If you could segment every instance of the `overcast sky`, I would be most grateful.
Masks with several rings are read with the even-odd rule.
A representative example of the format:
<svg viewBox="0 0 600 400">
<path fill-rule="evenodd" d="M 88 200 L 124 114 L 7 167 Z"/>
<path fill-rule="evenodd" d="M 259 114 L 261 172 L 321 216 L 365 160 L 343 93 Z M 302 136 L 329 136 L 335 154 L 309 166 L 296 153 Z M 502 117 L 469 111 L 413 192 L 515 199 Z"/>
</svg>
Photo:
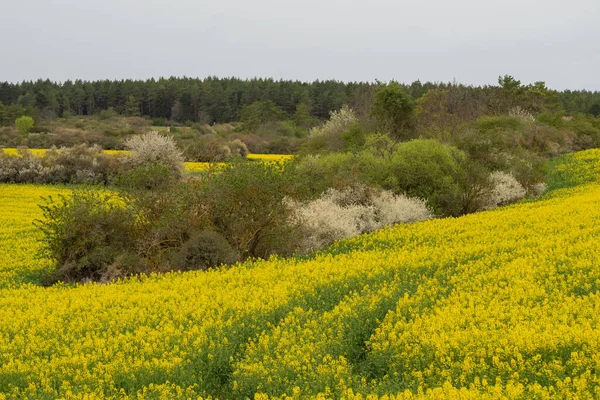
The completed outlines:
<svg viewBox="0 0 600 400">
<path fill-rule="evenodd" d="M 326 79 L 370 81 L 395 79 L 401 82 L 422 81 L 456 81 L 471 84 L 494 84 L 498 75 L 511 74 L 525 83 L 542 80 L 551 88 L 600 90 L 600 0 L 371 0 L 367 1 L 337 0 L 95 0 L 0 0 L 0 81 L 87 79 L 144 78 L 166 76 L 268 77 L 305 80 Z"/>
</svg>

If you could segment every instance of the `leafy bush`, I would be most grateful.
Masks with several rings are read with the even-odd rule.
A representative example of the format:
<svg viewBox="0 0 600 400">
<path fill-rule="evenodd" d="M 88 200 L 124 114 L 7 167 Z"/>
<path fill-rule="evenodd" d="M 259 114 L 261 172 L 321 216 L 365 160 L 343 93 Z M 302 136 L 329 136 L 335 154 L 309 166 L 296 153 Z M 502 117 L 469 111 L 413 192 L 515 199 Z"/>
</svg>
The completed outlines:
<svg viewBox="0 0 600 400">
<path fill-rule="evenodd" d="M 320 195 L 329 188 L 343 189 L 344 188 L 360 182 L 363 172 L 363 167 L 362 158 L 357 155 L 349 153 L 331 153 L 324 155 L 312 155 L 300 157 L 291 163 L 288 167 L 288 172 L 294 176 L 294 179 L 307 197 L 312 198 L 316 197 Z M 377 167 L 374 165 L 370 165 L 374 171 Z"/>
<path fill-rule="evenodd" d="M 263 147 L 265 153 L 276 154 L 293 154 L 298 152 L 302 143 L 302 139 L 283 137 L 272 140 Z"/>
<path fill-rule="evenodd" d="M 131 209 L 120 202 L 113 194 L 94 191 L 76 191 L 70 196 L 61 196 L 59 201 L 54 201 L 51 197 L 46 199 L 46 203 L 42 206 L 43 220 L 37 222 L 44 236 L 44 254 L 56 262 L 57 267 L 53 272 L 48 282 L 60 281 L 71 282 L 89 280 L 99 281 L 107 278 L 111 266 L 120 259 L 118 269 L 126 268 L 125 274 L 135 273 L 139 271 L 137 263 L 125 263 L 124 255 L 129 254 L 130 250 L 135 248 L 136 227 L 135 223 L 136 219 Z"/>
<path fill-rule="evenodd" d="M 185 153 L 185 159 L 189 161 L 200 162 L 222 162 L 228 159 L 231 155 L 231 150 L 225 140 L 214 135 L 206 135 L 208 136 L 199 138 L 185 148 L 184 155 Z"/>
<path fill-rule="evenodd" d="M 141 190 L 162 190 L 173 184 L 174 179 L 173 172 L 169 167 L 162 164 L 154 163 L 152 164 L 144 165 L 124 170 L 115 176 L 111 183 L 112 183 L 119 187 L 130 191 Z"/>
<path fill-rule="evenodd" d="M 374 183 L 397 194 L 405 194 L 411 197 L 426 199 L 429 205 L 437 214 L 446 215 L 460 215 L 462 208 L 461 198 L 463 190 L 461 183 L 465 174 L 464 167 L 466 156 L 463 152 L 454 147 L 442 144 L 434 140 L 424 140 L 420 139 L 402 143 L 398 146 L 388 159 L 379 159 L 377 166 L 373 168 L 368 179 L 370 183 Z"/>
<path fill-rule="evenodd" d="M 202 135 L 215 134 L 216 132 L 210 125 L 206 124 L 195 123 L 190 127 Z"/>
<path fill-rule="evenodd" d="M 224 236 L 239 253 L 241 259 L 252 257 L 266 257 L 272 254 L 284 254 L 292 252 L 295 246 L 295 238 L 296 232 L 289 218 L 290 210 L 283 200 L 287 196 L 293 195 L 296 187 L 291 174 L 286 174 L 283 164 L 232 162 L 207 176 L 198 190 L 200 198 L 195 205 L 202 207 L 210 217 L 211 223 L 215 230 Z"/>
<path fill-rule="evenodd" d="M 325 155 L 301 157 L 295 165 L 296 180 L 310 195 L 320 194 L 328 188 L 340 189 L 358 183 L 374 185 L 398 195 L 402 194 L 427 200 L 428 204 L 439 215 L 459 215 L 462 211 L 462 195 L 464 190 L 466 154 L 456 148 L 433 140 L 420 140 L 402 143 L 381 153 L 372 147 L 357 153 L 333 153 Z"/>
<path fill-rule="evenodd" d="M 34 119 L 29 116 L 22 116 L 15 120 L 15 125 L 17 129 L 20 133 L 24 135 L 28 133 L 34 126 Z"/>
<path fill-rule="evenodd" d="M 228 142 L 228 146 L 232 155 L 243 157 L 246 157 L 249 153 L 249 152 L 248 148 L 244 142 L 239 139 L 235 139 L 235 140 Z"/>
<path fill-rule="evenodd" d="M 237 260 L 237 255 L 235 251 L 223 236 L 213 231 L 207 230 L 203 230 L 192 235 L 178 250 L 173 257 L 172 264 L 177 270 L 203 270 L 223 264 L 234 264 Z"/>
<path fill-rule="evenodd" d="M 488 116 L 482 117 L 477 120 L 477 126 L 479 130 L 483 132 L 495 130 L 499 129 L 504 130 L 510 129 L 511 130 L 518 130 L 522 128 L 525 123 L 524 119 L 519 116 L 504 115 L 502 116 Z"/>
</svg>

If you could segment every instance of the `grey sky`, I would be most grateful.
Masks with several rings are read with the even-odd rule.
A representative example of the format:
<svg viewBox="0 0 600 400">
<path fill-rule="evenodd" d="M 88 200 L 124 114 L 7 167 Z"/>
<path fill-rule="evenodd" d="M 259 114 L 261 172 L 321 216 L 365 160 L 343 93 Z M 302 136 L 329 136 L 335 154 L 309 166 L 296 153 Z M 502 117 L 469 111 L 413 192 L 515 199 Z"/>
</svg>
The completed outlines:
<svg viewBox="0 0 600 400">
<path fill-rule="evenodd" d="M 123 78 L 142 79 L 163 76 L 209 76 L 270 77 L 306 80 L 323 79 L 353 80 L 450 81 L 477 84 L 495 83 L 498 75 L 510 74 L 526 83 L 543 79 L 551 88 L 600 90 L 600 0 L 492 0 L 358 1 L 326 0 L 280 1 L 270 0 L 97 0 L 0 0 L 0 82 L 49 78 L 53 80 Z"/>
</svg>

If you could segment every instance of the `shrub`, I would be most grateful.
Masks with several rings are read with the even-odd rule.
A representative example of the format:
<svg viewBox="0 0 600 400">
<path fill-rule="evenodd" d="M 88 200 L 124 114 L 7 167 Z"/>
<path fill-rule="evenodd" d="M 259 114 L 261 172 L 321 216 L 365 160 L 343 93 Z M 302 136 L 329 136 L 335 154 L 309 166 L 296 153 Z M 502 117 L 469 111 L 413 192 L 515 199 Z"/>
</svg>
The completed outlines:
<svg viewBox="0 0 600 400">
<path fill-rule="evenodd" d="M 290 210 L 282 199 L 294 193 L 295 184 L 291 175 L 285 173 L 284 166 L 278 163 L 262 163 L 232 162 L 225 165 L 217 171 L 207 175 L 199 190 L 200 197 L 195 206 L 200 208 L 210 216 L 211 224 L 217 232 L 225 236 L 243 259 L 250 257 L 267 257 L 271 254 L 288 254 L 294 249 L 296 232 L 290 218 Z"/>
<path fill-rule="evenodd" d="M 463 152 L 454 147 L 446 145 L 431 139 L 427 140 L 418 139 L 400 144 L 387 160 L 380 158 L 378 166 L 370 169 L 365 169 L 368 176 L 361 181 L 376 184 L 397 194 L 405 194 L 409 196 L 425 199 L 435 212 L 442 215 L 460 215 L 462 208 L 462 191 L 461 182 L 465 174 L 464 167 L 466 156 Z"/>
<path fill-rule="evenodd" d="M 27 134 L 34 126 L 34 121 L 32 117 L 28 116 L 22 116 L 15 120 L 15 125 L 18 131 L 23 135 Z"/>
<path fill-rule="evenodd" d="M 42 177 L 44 174 L 44 167 L 41 158 L 34 155 L 30 152 L 23 149 L 18 149 L 18 155 L 9 155 L 0 150 L 0 182 L 5 183 L 43 183 Z"/>
<path fill-rule="evenodd" d="M 203 270 L 224 264 L 234 264 L 237 260 L 237 255 L 235 251 L 223 236 L 213 231 L 207 230 L 203 230 L 192 235 L 178 250 L 172 258 L 172 265 L 174 269 L 181 270 L 193 270 L 198 269 Z"/>
<path fill-rule="evenodd" d="M 152 131 L 142 135 L 138 135 L 128 138 L 125 142 L 125 146 L 132 151 L 129 160 L 132 165 L 136 166 L 154 164 L 161 164 L 168 167 L 174 172 L 181 173 L 184 167 L 184 158 L 172 137 L 162 135 L 157 131 Z"/>
<path fill-rule="evenodd" d="M 106 183 L 109 179 L 116 171 L 118 161 L 117 159 L 103 153 L 102 149 L 98 146 L 87 146 L 82 144 L 69 148 L 61 148 L 60 151 L 53 149 L 47 151 L 43 160 L 45 166 L 52 170 L 54 168 L 53 177 L 46 180 L 49 183 Z"/>
<path fill-rule="evenodd" d="M 305 232 L 304 239 L 301 244 L 301 248 L 308 250 L 321 248 L 337 240 L 358 235 L 364 229 L 363 222 L 373 218 L 373 208 L 365 205 L 356 205 L 343 207 L 327 199 L 317 199 L 303 206 L 298 206 L 294 214 L 297 219 L 302 225 Z"/>
<path fill-rule="evenodd" d="M 330 119 L 321 125 L 317 127 L 312 128 L 309 133 L 310 137 L 322 136 L 339 135 L 346 131 L 350 126 L 359 121 L 353 110 L 346 105 L 344 105 L 341 109 L 330 113 Z"/>
<path fill-rule="evenodd" d="M 302 140 L 295 138 L 281 137 L 268 142 L 264 147 L 264 152 L 272 154 L 293 154 L 297 152 L 300 148 Z"/>
<path fill-rule="evenodd" d="M 324 155 L 311 155 L 297 158 L 290 163 L 287 170 L 293 176 L 299 187 L 307 197 L 312 198 L 320 195 L 329 188 L 341 189 L 360 182 L 362 171 L 362 164 L 359 157 L 350 153 L 331 153 Z M 374 171 L 377 167 L 372 164 L 371 167 Z"/>
<path fill-rule="evenodd" d="M 109 120 L 118 117 L 118 113 L 111 107 L 108 107 L 110 108 L 101 111 L 98 115 L 98 119 L 101 120 Z"/>
<path fill-rule="evenodd" d="M 249 153 L 249 152 L 248 148 L 244 142 L 239 139 L 234 139 L 228 143 L 228 146 L 232 155 L 239 156 L 245 158 Z"/>
<path fill-rule="evenodd" d="M 517 118 L 522 120 L 523 122 L 528 123 L 535 122 L 535 117 L 528 111 L 524 109 L 519 106 L 517 106 L 509 110 L 509 116 Z"/>
<path fill-rule="evenodd" d="M 377 219 L 379 224 L 377 229 L 387 226 L 399 223 L 410 223 L 427 220 L 433 218 L 433 214 L 428 207 L 426 201 L 418 198 L 412 198 L 402 195 L 395 195 L 388 191 L 382 191 L 371 199 L 377 211 Z"/>
<path fill-rule="evenodd" d="M 163 190 L 169 187 L 173 183 L 174 178 L 172 170 L 168 167 L 162 164 L 152 163 L 154 164 L 143 165 L 123 171 L 114 177 L 112 183 L 119 187 L 130 191 L 141 190 Z"/>
<path fill-rule="evenodd" d="M 17 147 L 21 145 L 23 139 L 21 134 L 15 128 L 11 126 L 5 127 L 0 127 L 0 143 L 2 143 L 2 147 Z"/>
<path fill-rule="evenodd" d="M 403 195 L 398 196 L 388 191 L 381 191 L 370 188 L 364 185 L 354 185 L 341 190 L 329 189 L 318 199 L 303 204 L 288 200 L 294 209 L 294 216 L 301 225 L 304 232 L 304 237 L 300 247 L 304 250 L 311 250 L 324 247 L 337 240 L 347 238 L 378 229 L 397 223 L 408 223 L 426 220 L 432 218 L 432 214 L 423 200 L 407 197 Z"/>
<path fill-rule="evenodd" d="M 213 135 L 208 135 L 197 139 L 194 142 L 186 147 L 184 152 L 186 160 L 198 162 L 222 162 L 228 159 L 232 153 L 226 141 Z"/>
<path fill-rule="evenodd" d="M 522 185 L 518 182 L 512 174 L 499 171 L 491 173 L 490 179 L 491 185 L 489 190 L 484 195 L 483 209 L 492 209 L 497 207 L 515 202 L 525 197 L 526 191 Z"/>
<path fill-rule="evenodd" d="M 357 151 L 364 145 L 366 136 L 365 127 L 360 123 L 353 110 L 346 106 L 338 111 L 331 112 L 330 120 L 319 126 L 314 127 L 310 130 L 309 135 L 301 149 L 302 153 L 307 154 L 314 154 L 328 152 L 336 152 L 348 150 Z"/>
<path fill-rule="evenodd" d="M 72 183 L 76 184 L 85 183 L 106 183 L 118 168 L 118 159 L 104 154 L 99 147 L 89 147 L 85 145 L 79 145 L 72 148 L 63 148 L 59 151 L 55 149 L 49 149 L 43 157 L 36 156 L 26 150 L 19 150 L 18 154 L 14 156 L 0 153 L 0 182 L 27 183 Z"/>
<path fill-rule="evenodd" d="M 482 132 L 500 129 L 503 130 L 518 130 L 522 128 L 525 122 L 520 116 L 504 115 L 502 116 L 486 116 L 482 117 L 477 120 L 477 125 L 478 129 Z"/>
<path fill-rule="evenodd" d="M 135 248 L 136 229 L 135 224 L 136 219 L 131 209 L 124 205 L 111 193 L 92 191 L 76 191 L 70 196 L 61 196 L 59 202 L 47 197 L 45 204 L 41 206 L 43 213 L 43 221 L 37 221 L 43 235 L 44 254 L 56 262 L 56 267 L 48 282 L 62 281 L 71 282 L 89 280 L 99 281 L 105 279 L 111 265 L 120 260 L 118 269 L 123 270 L 125 258 L 122 256 Z M 124 274 L 136 273 L 138 266 L 127 262 L 127 269 Z"/>
<path fill-rule="evenodd" d="M 239 139 L 246 144 L 250 153 L 263 153 L 267 152 L 266 148 L 267 144 L 266 140 L 254 134 L 232 134 L 230 137 L 235 140 L 235 139 Z"/>
<path fill-rule="evenodd" d="M 523 130 L 520 144 L 528 150 L 544 156 L 555 156 L 572 151 L 572 141 L 569 143 L 567 132 L 562 132 L 558 129 L 549 125 L 541 123 L 533 123 L 535 124 L 530 124 Z"/>
<path fill-rule="evenodd" d="M 195 123 L 193 124 L 192 124 L 191 128 L 197 132 L 203 135 L 216 134 L 216 131 L 209 125 L 207 124 Z"/>
</svg>

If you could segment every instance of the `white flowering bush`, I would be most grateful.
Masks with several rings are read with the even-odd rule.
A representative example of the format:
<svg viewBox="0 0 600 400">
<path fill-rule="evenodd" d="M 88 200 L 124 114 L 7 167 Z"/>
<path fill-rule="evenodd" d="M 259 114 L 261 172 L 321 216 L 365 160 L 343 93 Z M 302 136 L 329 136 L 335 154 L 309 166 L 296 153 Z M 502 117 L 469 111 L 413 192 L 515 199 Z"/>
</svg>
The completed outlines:
<svg viewBox="0 0 600 400">
<path fill-rule="evenodd" d="M 535 122 L 535 117 L 528 111 L 524 109 L 519 106 L 516 106 L 509 111 L 509 115 L 520 119 L 526 122 Z"/>
<path fill-rule="evenodd" d="M 546 183 L 536 183 L 529 188 L 529 196 L 534 197 L 536 197 L 542 195 L 547 189 L 548 188 Z"/>
<path fill-rule="evenodd" d="M 70 183 L 74 184 L 93 183 L 104 183 L 108 181 L 110 175 L 115 172 L 116 160 L 110 156 L 103 154 L 102 149 L 96 146 L 87 146 L 82 144 L 69 148 L 62 148 L 58 150 L 54 148 L 47 151 L 44 156 L 38 156 L 25 149 L 20 149 L 16 155 L 10 155 L 0 152 L 0 182 L 17 183 Z"/>
<path fill-rule="evenodd" d="M 329 189 L 319 198 L 304 204 L 293 203 L 294 216 L 303 228 L 304 239 L 300 247 L 305 250 L 321 248 L 337 240 L 351 237 L 379 229 L 397 223 L 408 223 L 426 220 L 433 217 L 424 200 L 394 194 L 387 191 L 375 191 L 363 185 L 356 185 L 343 190 Z"/>
<path fill-rule="evenodd" d="M 137 167 L 152 164 L 161 164 L 170 168 L 171 170 L 181 172 L 184 167 L 184 157 L 182 153 L 178 148 L 173 138 L 169 136 L 162 135 L 157 131 L 151 131 L 145 134 L 132 136 L 124 142 L 125 146 L 132 151 L 131 152 L 129 160 L 133 166 Z"/>
<path fill-rule="evenodd" d="M 526 193 L 525 189 L 515 178 L 512 174 L 499 171 L 495 171 L 490 176 L 490 180 L 491 184 L 489 189 L 484 193 L 483 198 L 482 209 L 492 209 L 497 207 L 515 202 L 525 197 Z"/>
<path fill-rule="evenodd" d="M 312 128 L 310 131 L 309 136 L 313 137 L 318 136 L 326 136 L 344 133 L 353 123 L 355 123 L 359 120 L 353 110 L 346 105 L 344 105 L 341 109 L 330 113 L 330 119 L 320 126 Z"/>
<path fill-rule="evenodd" d="M 387 191 L 382 191 L 372 198 L 372 202 L 377 211 L 378 229 L 391 225 L 399 223 L 411 223 L 430 219 L 434 216 L 431 211 L 426 205 L 426 201 L 421 199 L 408 197 L 404 195 L 395 195 L 391 192 Z"/>
</svg>

